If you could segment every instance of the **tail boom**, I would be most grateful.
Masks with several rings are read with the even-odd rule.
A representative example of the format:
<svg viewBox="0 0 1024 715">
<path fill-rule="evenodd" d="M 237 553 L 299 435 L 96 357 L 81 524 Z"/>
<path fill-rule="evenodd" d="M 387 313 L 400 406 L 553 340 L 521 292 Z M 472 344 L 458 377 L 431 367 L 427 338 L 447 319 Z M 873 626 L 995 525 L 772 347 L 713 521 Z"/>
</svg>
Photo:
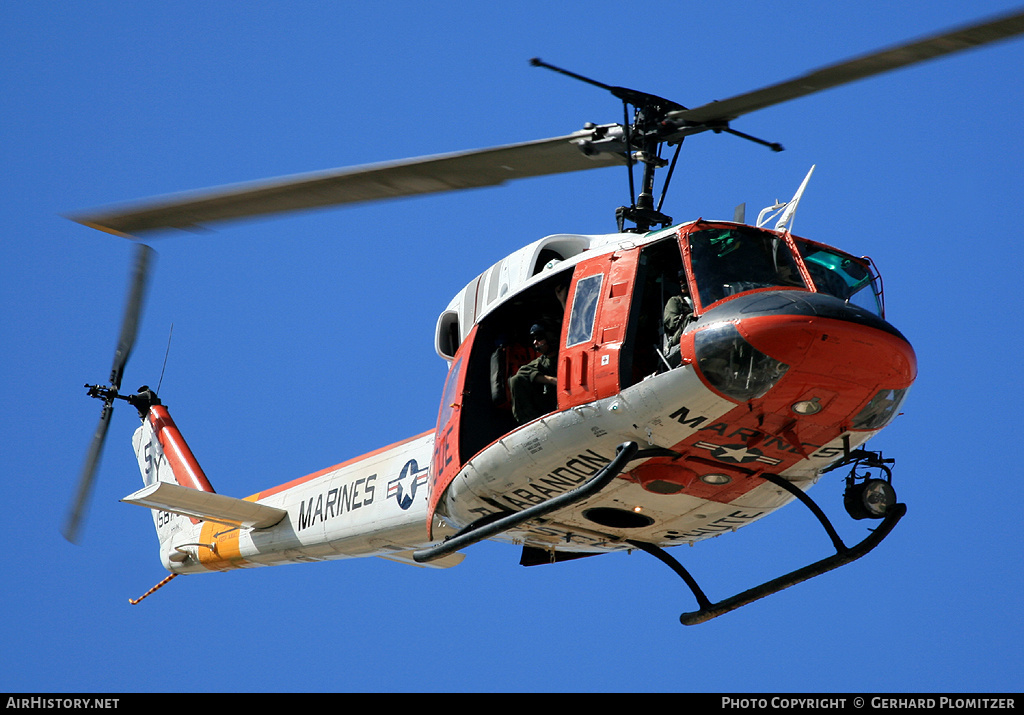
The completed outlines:
<svg viewBox="0 0 1024 715">
<path fill-rule="evenodd" d="M 174 573 L 196 573 L 290 563 L 374 556 L 412 564 L 411 553 L 431 543 L 427 531 L 427 469 L 433 453 L 434 435 L 431 431 L 242 499 L 216 494 L 164 405 L 153 405 L 133 441 L 145 487 L 121 500 L 152 509 L 164 567 Z M 446 568 L 461 561 L 461 555 L 428 566 Z"/>
</svg>

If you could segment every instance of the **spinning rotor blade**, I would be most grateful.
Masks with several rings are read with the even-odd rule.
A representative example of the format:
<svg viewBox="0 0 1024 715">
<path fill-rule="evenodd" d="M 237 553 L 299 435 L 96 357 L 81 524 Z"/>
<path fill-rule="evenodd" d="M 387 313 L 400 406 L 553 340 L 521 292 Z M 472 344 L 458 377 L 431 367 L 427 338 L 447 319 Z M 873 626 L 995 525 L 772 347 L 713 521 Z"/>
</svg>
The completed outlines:
<svg viewBox="0 0 1024 715">
<path fill-rule="evenodd" d="M 1024 32 L 1024 11 L 1014 13 L 856 58 L 820 69 L 794 79 L 720 101 L 716 101 L 696 108 L 670 112 L 666 118 L 671 122 L 700 124 L 730 121 L 744 114 L 877 74 L 1008 38 Z"/>
<path fill-rule="evenodd" d="M 111 233 L 128 236 L 164 229 L 197 230 L 207 223 L 307 209 L 498 185 L 514 179 L 628 164 L 627 152 L 639 145 L 627 147 L 619 126 L 591 126 L 567 136 L 489 148 L 290 176 L 175 195 L 69 217 L 78 222 Z M 1024 10 L 835 64 L 785 82 L 692 109 L 671 109 L 657 116 L 657 133 L 648 135 L 658 143 L 677 143 L 687 136 L 705 131 L 725 131 L 768 144 L 728 128 L 728 122 L 751 112 L 880 73 L 1008 38 L 1024 32 Z M 619 98 L 654 97 L 586 80 L 610 90 Z"/>
<path fill-rule="evenodd" d="M 115 234 L 128 235 L 168 228 L 194 229 L 210 222 L 314 208 L 498 185 L 514 179 L 626 164 L 625 157 L 612 153 L 584 154 L 578 144 L 600 136 L 601 128 L 583 130 L 567 136 L 484 149 L 446 154 L 304 174 L 175 195 L 129 207 L 70 217 L 77 222 Z"/>
<path fill-rule="evenodd" d="M 90 386 L 89 395 L 104 400 L 101 416 L 85 459 L 77 488 L 62 533 L 68 541 L 76 542 L 92 489 L 103 449 L 113 410 L 113 404 L 118 395 L 124 369 L 135 342 L 154 252 L 151 248 L 139 243 L 136 248 L 133 268 L 129 286 L 129 293 L 110 377 L 110 387 Z"/>
<path fill-rule="evenodd" d="M 108 403 L 103 406 L 102 413 L 84 462 L 80 476 L 76 493 L 71 503 L 71 507 L 62 532 L 64 536 L 69 542 L 77 543 L 81 525 L 92 490 L 95 474 L 97 470 L 110 422 L 110 418 L 113 410 L 112 404 Z"/>
</svg>

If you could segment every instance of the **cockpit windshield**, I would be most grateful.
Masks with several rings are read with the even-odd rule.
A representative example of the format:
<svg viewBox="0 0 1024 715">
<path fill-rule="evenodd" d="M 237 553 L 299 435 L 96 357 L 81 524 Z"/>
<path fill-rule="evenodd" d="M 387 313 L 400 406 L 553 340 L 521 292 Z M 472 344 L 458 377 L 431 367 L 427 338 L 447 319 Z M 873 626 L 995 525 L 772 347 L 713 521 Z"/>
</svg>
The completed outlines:
<svg viewBox="0 0 1024 715">
<path fill-rule="evenodd" d="M 698 230 L 688 235 L 691 264 L 701 304 L 705 308 L 716 302 L 744 292 L 767 288 L 812 289 L 803 278 L 787 239 L 776 233 L 749 227 L 735 226 Z M 833 296 L 882 316 L 883 312 L 880 287 L 870 262 L 817 243 L 792 237 L 816 291 Z"/>
<path fill-rule="evenodd" d="M 825 293 L 868 310 L 877 315 L 882 315 L 882 308 L 879 290 L 869 262 L 830 248 L 804 240 L 796 239 L 796 244 L 818 292 Z"/>
<path fill-rule="evenodd" d="M 692 265 L 702 305 L 706 307 L 715 302 L 739 293 L 762 288 L 790 288 L 807 289 L 788 246 L 781 237 L 767 232 L 739 227 L 700 230 L 689 235 Z"/>
</svg>

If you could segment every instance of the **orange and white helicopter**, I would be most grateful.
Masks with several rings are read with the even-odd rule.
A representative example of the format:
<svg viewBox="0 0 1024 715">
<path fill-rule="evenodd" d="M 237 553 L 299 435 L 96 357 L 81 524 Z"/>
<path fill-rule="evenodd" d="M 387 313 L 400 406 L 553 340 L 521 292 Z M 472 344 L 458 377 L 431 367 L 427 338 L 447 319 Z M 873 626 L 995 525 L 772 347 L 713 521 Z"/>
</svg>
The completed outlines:
<svg viewBox="0 0 1024 715">
<path fill-rule="evenodd" d="M 450 568 L 462 561 L 462 550 L 485 538 L 522 545 L 522 565 L 533 565 L 626 550 L 644 550 L 670 566 L 690 587 L 699 608 L 680 617 L 684 624 L 699 623 L 859 558 L 883 540 L 906 512 L 891 486 L 892 461 L 862 446 L 895 418 L 917 374 L 915 351 L 885 316 L 880 276 L 871 261 L 790 233 L 791 221 L 810 174 L 790 202 L 765 209 L 752 226 L 739 209 L 731 221 L 697 220 L 678 224 L 660 211 L 684 138 L 703 132 L 728 133 L 781 150 L 781 146 L 735 131 L 729 123 L 750 112 L 865 77 L 1024 33 L 1024 11 L 825 67 L 795 79 L 692 109 L 650 94 L 602 84 L 533 59 L 532 63 L 598 86 L 623 102 L 625 120 L 544 140 L 332 171 L 197 192 L 71 217 L 85 225 L 132 238 L 237 218 L 501 184 L 512 179 L 614 166 L 628 170 L 631 204 L 616 210 L 618 232 L 607 235 L 551 235 L 529 244 L 487 268 L 456 295 L 437 320 L 435 350 L 449 365 L 435 429 L 242 499 L 217 494 L 154 391 L 119 392 L 147 286 L 152 249 L 139 244 L 123 325 L 108 385 L 86 385 L 104 405 L 64 532 L 72 542 L 77 537 L 116 399 L 135 405 L 143 422 L 132 439 L 145 486 L 122 500 L 152 509 L 163 566 L 174 576 L 289 563 L 373 556 L 415 565 Z M 835 548 L 834 555 L 724 600 L 712 602 L 667 548 L 701 541 L 760 520 L 796 499 L 816 515 Z M 826 472 L 847 468 L 845 506 L 852 518 L 882 520 L 861 543 L 848 547 L 806 491 Z M 655 173 L 667 167 L 659 201 L 654 203 Z M 660 155 L 665 146 L 676 147 L 670 161 Z M 642 169 L 636 193 L 633 169 Z"/>
</svg>

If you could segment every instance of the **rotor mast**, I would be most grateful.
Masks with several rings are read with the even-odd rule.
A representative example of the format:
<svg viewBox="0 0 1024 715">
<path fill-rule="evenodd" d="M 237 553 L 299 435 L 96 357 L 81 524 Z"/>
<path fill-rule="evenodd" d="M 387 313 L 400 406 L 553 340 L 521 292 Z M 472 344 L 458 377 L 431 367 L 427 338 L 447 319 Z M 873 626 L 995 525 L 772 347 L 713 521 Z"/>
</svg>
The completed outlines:
<svg viewBox="0 0 1024 715">
<path fill-rule="evenodd" d="M 671 114 L 688 111 L 686 107 L 659 96 L 623 87 L 609 85 L 533 58 L 530 62 L 533 66 L 542 67 L 605 90 L 623 102 L 624 119 L 621 128 L 624 142 L 623 151 L 628 170 L 631 205 L 616 208 L 617 230 L 644 233 L 656 225 L 666 227 L 672 223 L 672 218 L 661 211 L 680 151 L 682 143 L 686 136 L 710 130 L 716 133 L 726 132 L 768 147 L 775 151 L 782 151 L 781 145 L 759 139 L 731 129 L 726 121 L 708 121 L 697 123 L 670 121 Z M 668 172 L 656 207 L 654 203 L 654 188 L 656 171 L 667 166 Z M 633 167 L 637 163 L 644 164 L 639 195 L 635 191 Z M 675 145 L 676 149 L 670 163 L 660 156 L 661 144 Z M 625 228 L 625 221 L 633 222 L 636 228 Z M 633 119 L 629 115 L 629 107 L 633 106 Z"/>
<path fill-rule="evenodd" d="M 547 63 L 538 58 L 530 59 L 531 66 L 542 67 L 605 90 L 623 102 L 623 122 L 624 154 L 627 164 L 631 206 L 621 206 L 616 209 L 616 218 L 619 231 L 628 230 L 643 233 L 656 224 L 671 225 L 672 219 L 660 211 L 664 198 L 664 191 L 656 209 L 653 202 L 655 171 L 669 163 L 660 158 L 660 145 L 663 141 L 658 135 L 657 128 L 668 111 L 686 109 L 679 104 L 654 95 L 623 87 L 612 86 Z M 633 166 L 638 162 L 644 166 L 639 197 L 635 191 Z M 636 224 L 635 229 L 624 229 L 625 220 Z M 634 108 L 632 122 L 629 116 L 630 105 Z M 682 142 L 681 138 L 676 141 L 677 153 Z M 671 177 L 671 170 L 665 184 L 665 190 Z"/>
</svg>

